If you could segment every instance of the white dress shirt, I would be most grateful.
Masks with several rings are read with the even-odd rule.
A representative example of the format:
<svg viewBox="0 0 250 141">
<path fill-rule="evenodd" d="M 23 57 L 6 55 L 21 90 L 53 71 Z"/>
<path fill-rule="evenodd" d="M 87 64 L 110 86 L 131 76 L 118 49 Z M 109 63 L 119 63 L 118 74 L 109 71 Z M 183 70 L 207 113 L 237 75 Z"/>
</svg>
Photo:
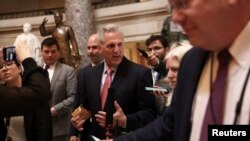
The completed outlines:
<svg viewBox="0 0 250 141">
<path fill-rule="evenodd" d="M 102 75 L 102 79 L 101 84 L 100 95 L 102 90 L 105 80 L 105 79 L 107 75 L 106 71 L 108 68 L 107 64 L 106 63 L 105 61 L 104 66 L 103 72 Z M 112 68 L 114 72 L 111 74 L 111 84 L 116 73 L 116 68 Z M 110 84 L 110 86 L 111 86 L 111 85 Z"/>
<path fill-rule="evenodd" d="M 232 59 L 229 65 L 228 79 L 227 83 L 225 104 L 224 113 L 223 124 L 233 124 L 235 116 L 236 105 L 240 98 L 240 97 L 246 77 L 250 67 L 250 63 L 249 59 L 250 53 L 250 39 L 249 41 L 250 33 L 250 22 L 248 24 L 235 41 L 229 49 L 230 54 L 232 55 Z M 199 141 L 201 128 L 202 126 L 205 113 L 207 105 L 210 95 L 210 70 L 213 70 L 213 81 L 215 80 L 218 67 L 217 53 L 215 53 L 213 58 L 210 57 L 205 65 L 197 88 L 196 95 L 195 99 L 193 103 L 192 116 L 191 118 L 192 122 L 192 129 L 190 139 L 190 141 Z M 241 109 L 241 113 L 238 120 L 237 124 L 249 124 L 250 106 L 250 80 L 249 80 L 245 91 L 245 95 L 243 99 L 243 104 Z M 211 63 L 212 58 L 213 60 L 213 67 Z"/>
<path fill-rule="evenodd" d="M 56 63 L 54 64 L 49 66 L 49 68 L 47 69 L 49 76 L 50 82 L 51 82 L 55 69 Z M 45 63 L 43 68 L 45 68 L 46 64 Z"/>
</svg>

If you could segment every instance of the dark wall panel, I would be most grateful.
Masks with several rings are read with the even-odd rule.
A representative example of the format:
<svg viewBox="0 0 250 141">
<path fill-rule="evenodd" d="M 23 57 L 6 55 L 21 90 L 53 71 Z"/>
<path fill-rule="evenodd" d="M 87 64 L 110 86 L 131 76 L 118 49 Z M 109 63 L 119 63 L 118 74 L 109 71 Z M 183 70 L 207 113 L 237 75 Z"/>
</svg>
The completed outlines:
<svg viewBox="0 0 250 141">
<path fill-rule="evenodd" d="M 55 8 L 64 7 L 64 0 L 0 0 L 0 14 L 7 13 L 13 13 L 29 11 L 33 11 L 46 9 Z"/>
</svg>

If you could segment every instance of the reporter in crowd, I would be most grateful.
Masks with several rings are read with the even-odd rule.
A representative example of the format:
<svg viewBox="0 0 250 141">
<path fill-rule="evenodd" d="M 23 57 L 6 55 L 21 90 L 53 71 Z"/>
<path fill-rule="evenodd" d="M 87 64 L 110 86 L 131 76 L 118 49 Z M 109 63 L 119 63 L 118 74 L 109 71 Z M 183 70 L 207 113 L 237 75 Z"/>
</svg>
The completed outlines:
<svg viewBox="0 0 250 141">
<path fill-rule="evenodd" d="M 0 141 L 4 141 L 6 134 L 6 129 L 3 117 L 8 116 L 20 115 L 26 112 L 31 112 L 35 110 L 42 104 L 46 102 L 51 96 L 50 90 L 50 86 L 48 82 L 48 78 L 44 75 L 44 73 L 43 69 L 37 66 L 36 62 L 32 58 L 27 46 L 24 42 L 20 42 L 16 48 L 15 47 L 16 52 L 16 56 L 19 62 L 21 62 L 24 69 L 23 76 L 23 82 L 25 82 L 22 87 L 7 87 L 3 85 L 0 85 Z"/>
<path fill-rule="evenodd" d="M 160 115 L 164 112 L 165 108 L 169 106 L 171 102 L 173 91 L 175 88 L 177 84 L 177 78 L 180 65 L 182 59 L 184 55 L 191 47 L 191 46 L 188 41 L 180 41 L 182 42 L 177 42 L 172 44 L 170 51 L 165 55 L 164 60 L 165 66 L 168 71 L 167 75 L 163 80 L 159 81 L 155 84 L 155 87 L 164 88 L 168 90 L 168 92 L 156 91 L 153 92 L 154 95 L 156 95 L 156 101 L 157 111 L 159 112 L 159 116 Z"/>
<path fill-rule="evenodd" d="M 49 103 L 44 102 L 46 103 L 40 105 L 34 112 L 28 112 L 23 115 L 7 117 L 5 117 L 5 121 L 7 129 L 7 141 L 51 141 L 52 139 L 52 124 Z M 5 61 L 1 62 L 0 69 L 2 72 L 1 76 L 4 83 L 7 87 L 21 87 L 24 82 L 22 82 L 22 68 L 20 63 L 15 59 L 12 61 Z"/>
<path fill-rule="evenodd" d="M 169 41 L 161 35 L 152 35 L 146 40 L 145 44 L 147 47 L 147 51 L 149 54 L 148 58 L 146 58 L 147 62 L 151 69 L 153 78 L 153 83 L 154 85 L 157 81 L 166 76 L 168 71 L 165 66 L 164 59 L 165 54 L 169 52 L 170 47 L 169 45 Z"/>
</svg>

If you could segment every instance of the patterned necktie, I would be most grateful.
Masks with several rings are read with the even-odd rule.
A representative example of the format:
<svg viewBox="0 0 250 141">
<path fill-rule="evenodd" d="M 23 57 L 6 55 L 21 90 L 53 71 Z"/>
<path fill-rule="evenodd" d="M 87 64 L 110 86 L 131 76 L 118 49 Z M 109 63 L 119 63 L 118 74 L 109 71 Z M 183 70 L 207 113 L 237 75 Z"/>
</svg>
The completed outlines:
<svg viewBox="0 0 250 141">
<path fill-rule="evenodd" d="M 106 76 L 104 84 L 102 89 L 101 96 L 101 104 L 103 110 L 104 108 L 105 104 L 108 93 L 108 90 L 110 86 L 111 82 L 111 74 L 113 73 L 112 69 L 108 68 L 106 71 Z"/>
<path fill-rule="evenodd" d="M 208 102 L 204 119 L 201 131 L 200 141 L 207 141 L 208 139 L 208 125 L 218 124 L 218 125 L 222 124 L 223 118 L 224 104 L 224 100 L 226 85 L 228 70 L 228 65 L 230 61 L 231 57 L 231 56 L 226 48 L 218 54 L 219 67 L 217 71 L 217 75 L 214 83 L 213 84 L 210 97 Z"/>
</svg>

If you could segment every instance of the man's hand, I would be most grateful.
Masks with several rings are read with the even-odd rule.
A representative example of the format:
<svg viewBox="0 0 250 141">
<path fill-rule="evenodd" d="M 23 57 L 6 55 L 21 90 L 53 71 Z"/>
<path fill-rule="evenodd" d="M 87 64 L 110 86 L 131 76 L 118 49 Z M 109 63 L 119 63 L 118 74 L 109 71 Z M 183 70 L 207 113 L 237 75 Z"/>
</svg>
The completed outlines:
<svg viewBox="0 0 250 141">
<path fill-rule="evenodd" d="M 58 114 L 57 113 L 54 107 L 53 106 L 50 110 L 51 112 L 51 116 L 54 117 Z"/>
<path fill-rule="evenodd" d="M 116 111 L 113 115 L 113 127 L 117 126 L 118 123 L 118 126 L 123 128 L 127 125 L 126 124 L 127 119 L 125 114 L 124 114 L 122 109 L 117 102 L 116 100 L 114 103 L 116 110 Z M 102 111 L 98 111 L 98 113 L 94 116 L 96 117 L 96 121 L 98 122 L 101 127 L 105 127 L 106 123 L 106 112 Z"/>
<path fill-rule="evenodd" d="M 83 116 L 79 115 L 75 117 L 73 117 L 71 118 L 71 122 L 74 127 L 79 131 L 83 131 L 83 127 L 82 127 L 85 121 Z"/>
<path fill-rule="evenodd" d="M 124 114 L 122 109 L 117 102 L 117 101 L 114 102 L 116 110 L 116 111 L 113 116 L 113 119 L 116 121 L 118 121 L 118 126 L 124 128 L 126 126 L 127 120 L 126 115 Z"/>
<path fill-rule="evenodd" d="M 68 141 L 80 141 L 80 139 L 76 136 L 70 136 L 70 140 Z"/>
<path fill-rule="evenodd" d="M 149 54 L 149 56 L 148 54 L 149 58 L 147 58 L 147 61 L 148 65 L 153 66 L 158 66 L 159 64 L 159 58 L 154 54 Z"/>
<path fill-rule="evenodd" d="M 95 116 L 96 120 L 99 124 L 101 127 L 105 127 L 106 121 L 106 112 L 102 111 L 98 111 L 98 112 Z"/>
<path fill-rule="evenodd" d="M 45 25 L 48 21 L 46 17 L 45 17 L 41 25 L 44 26 L 45 26 Z"/>
</svg>

